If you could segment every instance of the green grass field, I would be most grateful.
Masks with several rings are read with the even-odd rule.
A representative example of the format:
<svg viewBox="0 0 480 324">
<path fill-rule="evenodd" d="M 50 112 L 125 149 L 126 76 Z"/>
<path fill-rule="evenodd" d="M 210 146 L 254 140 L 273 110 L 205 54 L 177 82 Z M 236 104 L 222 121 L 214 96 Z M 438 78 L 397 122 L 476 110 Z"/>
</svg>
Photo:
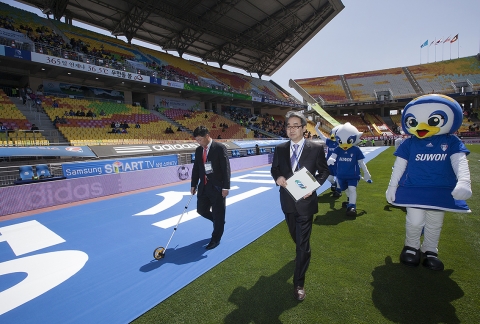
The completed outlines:
<svg viewBox="0 0 480 324">
<path fill-rule="evenodd" d="M 439 257 L 445 264 L 445 272 L 434 272 L 422 267 L 410 268 L 398 263 L 404 240 L 405 211 L 387 204 L 385 194 L 394 160 L 394 147 L 390 148 L 367 164 L 374 183 L 368 184 L 362 181 L 358 188 L 357 209 L 360 215 L 355 219 L 347 218 L 341 204 L 344 198 L 334 200 L 328 191 L 319 196 L 319 213 L 315 215 L 312 237 L 312 258 L 306 281 L 307 298 L 302 302 L 297 302 L 293 297 L 293 272 L 294 246 L 289 237 L 286 225 L 282 223 L 181 290 L 137 319 L 134 323 L 357 323 L 480 323 L 480 145 L 467 145 L 472 154 L 468 156 L 474 195 L 468 202 L 473 213 L 466 214 L 447 213 L 445 219 L 439 246 Z"/>
</svg>

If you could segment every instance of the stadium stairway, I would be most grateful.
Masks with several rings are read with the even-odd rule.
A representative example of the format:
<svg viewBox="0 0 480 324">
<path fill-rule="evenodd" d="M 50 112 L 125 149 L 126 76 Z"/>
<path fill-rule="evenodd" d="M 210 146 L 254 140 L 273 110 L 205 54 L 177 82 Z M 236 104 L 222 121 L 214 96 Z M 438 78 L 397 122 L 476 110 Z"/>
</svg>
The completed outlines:
<svg viewBox="0 0 480 324">
<path fill-rule="evenodd" d="M 178 127 L 182 127 L 186 128 L 184 126 L 172 119 L 157 111 L 153 110 L 151 110 L 151 113 L 157 116 L 162 120 L 164 120 L 166 121 L 174 126 L 175 126 L 175 131 Z M 186 129 L 185 131 L 193 136 L 193 131 L 189 129 Z"/>
<path fill-rule="evenodd" d="M 59 144 L 68 145 L 69 141 L 59 132 L 43 109 L 38 110 L 34 107 L 32 107 L 33 103 L 31 101 L 27 101 L 26 105 L 23 105 L 21 98 L 16 99 L 12 98 L 12 100 L 17 108 L 25 115 L 30 124 L 36 124 L 40 130 L 43 130 L 42 135 L 48 140 L 51 145 Z"/>
</svg>

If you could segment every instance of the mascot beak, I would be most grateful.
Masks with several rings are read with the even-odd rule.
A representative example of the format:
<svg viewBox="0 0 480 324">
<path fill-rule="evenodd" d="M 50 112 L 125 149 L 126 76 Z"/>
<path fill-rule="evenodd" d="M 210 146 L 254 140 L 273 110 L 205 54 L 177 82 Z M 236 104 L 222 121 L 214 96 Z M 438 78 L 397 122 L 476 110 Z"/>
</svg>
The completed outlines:
<svg viewBox="0 0 480 324">
<path fill-rule="evenodd" d="M 346 150 L 350 148 L 352 146 L 349 144 L 342 144 L 338 146 L 344 150 Z"/>
<path fill-rule="evenodd" d="M 435 126 L 431 126 L 425 123 L 420 123 L 417 127 L 413 128 L 410 129 L 410 133 L 415 136 L 421 139 L 433 136 L 439 132 L 440 128 Z"/>
</svg>

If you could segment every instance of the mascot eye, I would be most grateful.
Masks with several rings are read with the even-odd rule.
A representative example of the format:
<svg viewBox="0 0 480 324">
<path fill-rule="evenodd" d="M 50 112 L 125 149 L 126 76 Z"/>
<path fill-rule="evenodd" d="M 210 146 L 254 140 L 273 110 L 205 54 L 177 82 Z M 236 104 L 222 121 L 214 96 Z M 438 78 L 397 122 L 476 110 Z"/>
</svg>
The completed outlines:
<svg viewBox="0 0 480 324">
<path fill-rule="evenodd" d="M 342 144 L 342 141 L 341 140 L 337 138 L 338 143 L 341 144 Z"/>
<path fill-rule="evenodd" d="M 432 115 L 428 120 L 428 125 L 431 126 L 442 126 L 443 124 L 444 118 L 443 116 L 439 115 Z M 441 123 L 442 125 L 440 125 Z"/>
<path fill-rule="evenodd" d="M 418 120 L 417 122 L 416 118 L 412 117 L 408 117 L 406 120 L 405 124 L 409 127 L 416 127 L 418 124 Z"/>
<path fill-rule="evenodd" d="M 349 138 L 347 141 L 347 144 L 353 144 L 354 140 L 353 142 L 353 139 Z"/>
</svg>

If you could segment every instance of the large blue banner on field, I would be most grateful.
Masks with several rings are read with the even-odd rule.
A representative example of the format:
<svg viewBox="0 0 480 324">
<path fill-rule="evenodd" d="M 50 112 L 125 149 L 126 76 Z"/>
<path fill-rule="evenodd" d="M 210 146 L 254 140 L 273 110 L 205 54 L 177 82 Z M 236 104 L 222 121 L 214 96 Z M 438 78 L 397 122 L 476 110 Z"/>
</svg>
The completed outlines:
<svg viewBox="0 0 480 324">
<path fill-rule="evenodd" d="M 102 175 L 134 171 L 138 171 L 169 166 L 174 166 L 178 164 L 178 155 L 166 155 L 164 156 L 159 156 L 136 158 L 109 160 L 103 160 L 91 162 L 86 162 L 68 163 L 62 164 L 63 175 L 67 178 L 77 178 L 81 177 Z"/>
</svg>

